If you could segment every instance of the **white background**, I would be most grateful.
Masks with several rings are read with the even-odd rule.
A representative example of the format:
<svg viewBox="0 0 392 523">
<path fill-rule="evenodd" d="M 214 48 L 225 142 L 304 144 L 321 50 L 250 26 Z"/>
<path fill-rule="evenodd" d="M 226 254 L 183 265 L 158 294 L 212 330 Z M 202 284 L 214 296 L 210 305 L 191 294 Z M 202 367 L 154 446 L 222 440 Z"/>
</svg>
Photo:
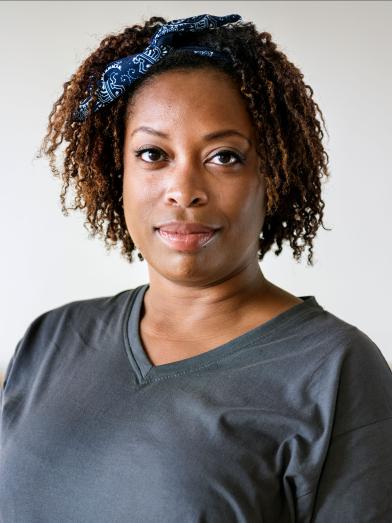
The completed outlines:
<svg viewBox="0 0 392 523">
<path fill-rule="evenodd" d="M 33 319 L 45 311 L 71 301 L 111 295 L 148 281 L 146 262 L 129 265 L 119 254 L 119 248 L 108 254 L 99 239 L 89 239 L 80 212 L 64 217 L 60 209 L 60 181 L 52 176 L 46 161 L 35 159 L 52 105 L 61 92 L 63 84 L 106 34 L 119 31 L 154 15 L 172 19 L 207 13 L 218 15 L 238 13 L 247 21 L 253 21 L 259 31 L 265 30 L 271 33 L 275 42 L 303 72 L 325 116 L 330 137 L 326 144 L 330 159 L 331 178 L 324 186 L 325 223 L 332 231 L 320 230 L 315 242 L 315 266 L 307 267 L 305 255 L 300 265 L 293 259 L 288 244 L 278 258 L 270 251 L 261 264 L 267 278 L 298 296 L 313 295 L 324 308 L 364 331 L 378 346 L 388 361 L 392 362 L 391 327 L 391 210 L 392 190 L 390 160 L 392 125 L 392 80 L 391 67 L 392 45 L 392 4 L 388 2 L 295 2 L 226 2 L 127 2 L 97 1 L 59 2 L 4 2 L 0 3 L 1 80 L 0 85 L 1 120 L 1 197 L 2 250 L 1 255 L 0 368 L 4 371 L 17 343 Z"/>
</svg>

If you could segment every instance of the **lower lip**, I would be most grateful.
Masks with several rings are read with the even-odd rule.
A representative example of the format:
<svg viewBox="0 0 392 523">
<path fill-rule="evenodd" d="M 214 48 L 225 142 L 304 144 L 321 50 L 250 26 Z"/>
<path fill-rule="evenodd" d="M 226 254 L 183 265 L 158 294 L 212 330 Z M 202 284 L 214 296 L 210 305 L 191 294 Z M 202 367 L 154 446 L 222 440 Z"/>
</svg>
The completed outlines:
<svg viewBox="0 0 392 523">
<path fill-rule="evenodd" d="M 191 252 L 196 251 L 204 246 L 211 241 L 213 237 L 215 237 L 217 231 L 213 231 L 206 233 L 196 233 L 182 234 L 164 231 L 158 229 L 157 232 L 162 240 L 170 247 L 176 250 L 186 252 Z"/>
</svg>

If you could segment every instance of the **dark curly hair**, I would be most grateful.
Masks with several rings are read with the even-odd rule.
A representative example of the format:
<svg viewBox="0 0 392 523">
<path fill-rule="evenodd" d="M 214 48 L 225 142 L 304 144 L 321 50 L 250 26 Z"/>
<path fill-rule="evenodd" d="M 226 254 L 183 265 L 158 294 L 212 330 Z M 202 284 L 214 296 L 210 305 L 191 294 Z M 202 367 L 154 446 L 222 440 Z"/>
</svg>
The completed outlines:
<svg viewBox="0 0 392 523">
<path fill-rule="evenodd" d="M 322 176 L 328 177 L 328 156 L 321 142 L 324 136 L 318 114 L 326 131 L 323 115 L 313 97 L 313 89 L 304 83 L 301 71 L 279 50 L 268 32 L 259 33 L 252 22 L 242 22 L 191 34 L 180 33 L 176 36 L 186 45 L 195 44 L 230 52 L 232 64 L 178 50 L 172 51 L 150 69 L 147 75 L 133 84 L 128 93 L 97 112 L 92 111 L 84 122 L 75 121 L 74 116 L 80 102 L 89 94 L 88 87 L 92 79 L 98 80 L 107 64 L 112 61 L 141 51 L 147 46 L 151 37 L 166 20 L 161 17 L 152 17 L 143 24 L 127 27 L 121 33 L 108 35 L 63 86 L 63 92 L 54 105 L 49 117 L 47 132 L 41 145 L 39 156 L 47 155 L 52 173 L 62 179 L 63 184 L 60 196 L 63 214 L 68 216 L 68 210 L 85 209 L 87 219 L 84 225 L 92 236 L 100 235 L 108 250 L 120 241 L 122 254 L 132 263 L 135 246 L 126 227 L 122 199 L 123 148 L 127 110 L 133 94 L 150 78 L 164 71 L 176 68 L 188 68 L 213 67 L 221 70 L 233 78 L 242 94 L 255 127 L 257 139 L 257 151 L 260 156 L 266 185 L 266 213 L 259 245 L 258 257 L 260 261 L 276 242 L 275 255 L 281 254 L 283 240 L 288 240 L 293 251 L 293 256 L 298 262 L 304 250 L 308 245 L 308 264 L 313 265 L 313 240 L 320 224 L 325 229 L 323 222 L 324 203 L 321 197 Z M 75 192 L 73 207 L 66 207 L 66 196 L 70 183 Z M 60 170 L 56 164 L 58 149 L 62 149 Z M 97 96 L 93 96 L 89 108 L 95 103 Z"/>
</svg>

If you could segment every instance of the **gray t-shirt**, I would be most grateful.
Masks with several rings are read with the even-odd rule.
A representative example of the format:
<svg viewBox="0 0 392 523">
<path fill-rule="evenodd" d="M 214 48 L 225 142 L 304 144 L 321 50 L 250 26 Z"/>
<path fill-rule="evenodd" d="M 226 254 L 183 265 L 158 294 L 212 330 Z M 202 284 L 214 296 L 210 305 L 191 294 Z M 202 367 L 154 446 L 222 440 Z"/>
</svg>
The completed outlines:
<svg viewBox="0 0 392 523">
<path fill-rule="evenodd" d="M 343 523 L 392 523 L 392 374 L 380 350 L 364 332 L 323 309 L 313 296 L 302 296 L 303 302 L 227 343 L 199 355 L 172 363 L 153 366 L 143 348 L 137 327 L 148 283 L 113 296 L 75 301 L 41 314 L 29 325 L 9 364 L 1 397 L 0 454 L 0 523 L 284 523 L 288 522 Z"/>
</svg>

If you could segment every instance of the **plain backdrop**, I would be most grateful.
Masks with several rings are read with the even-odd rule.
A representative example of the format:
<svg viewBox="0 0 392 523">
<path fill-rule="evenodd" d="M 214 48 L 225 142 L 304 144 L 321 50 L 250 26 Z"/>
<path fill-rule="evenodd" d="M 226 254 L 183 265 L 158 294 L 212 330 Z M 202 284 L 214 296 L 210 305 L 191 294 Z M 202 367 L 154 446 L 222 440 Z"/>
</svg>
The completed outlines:
<svg viewBox="0 0 392 523">
<path fill-rule="evenodd" d="M 253 21 L 259 31 L 268 31 L 279 46 L 301 70 L 325 116 L 329 137 L 325 141 L 330 160 L 330 179 L 324 184 L 325 222 L 331 233 L 320 229 L 314 245 L 315 263 L 311 268 L 306 263 L 306 252 L 300 264 L 295 261 L 287 243 L 280 257 L 268 252 L 261 265 L 266 277 L 297 296 L 314 295 L 324 308 L 364 331 L 378 346 L 388 361 L 392 362 L 391 327 L 391 210 L 392 190 L 390 160 L 392 125 L 392 80 L 391 67 L 392 45 L 392 4 L 388 2 L 257 1 L 229 2 L 162 1 L 152 2 L 123 1 L 9 2 L 1 1 L 0 7 L 1 82 L 0 87 L 1 119 L 1 221 L 2 229 L 0 326 L 1 338 L 0 369 L 4 371 L 17 343 L 30 323 L 41 313 L 71 301 L 115 294 L 149 281 L 146 262 L 127 263 L 116 248 L 108 254 L 100 240 L 89 238 L 80 211 L 64 217 L 60 209 L 60 181 L 52 176 L 46 161 L 35 158 L 46 129 L 48 115 L 65 82 L 105 35 L 143 21 L 153 15 L 164 17 L 168 20 L 206 13 L 218 15 L 237 13 L 246 21 Z"/>
</svg>

